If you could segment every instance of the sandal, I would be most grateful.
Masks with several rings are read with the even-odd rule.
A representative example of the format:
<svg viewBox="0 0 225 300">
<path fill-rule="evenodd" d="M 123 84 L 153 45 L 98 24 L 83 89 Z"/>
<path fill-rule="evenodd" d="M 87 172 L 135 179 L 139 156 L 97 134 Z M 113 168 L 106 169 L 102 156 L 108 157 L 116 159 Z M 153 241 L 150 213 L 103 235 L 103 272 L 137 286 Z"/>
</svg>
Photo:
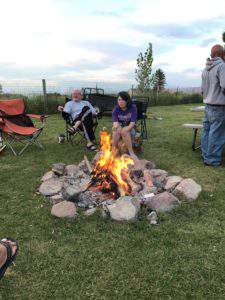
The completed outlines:
<svg viewBox="0 0 225 300">
<path fill-rule="evenodd" d="M 97 147 L 93 144 L 89 146 L 86 146 L 87 149 L 93 151 L 98 151 Z"/>
<path fill-rule="evenodd" d="M 4 264 L 0 269 L 0 280 L 3 277 L 7 269 L 13 262 L 18 252 L 19 248 L 19 247 L 16 241 L 13 239 L 9 237 L 3 238 L 5 239 L 0 240 L 0 244 L 1 244 L 6 247 L 7 253 L 7 258 Z M 13 253 L 11 244 L 8 242 L 11 242 L 15 244 L 16 248 L 16 250 L 14 254 Z"/>
</svg>

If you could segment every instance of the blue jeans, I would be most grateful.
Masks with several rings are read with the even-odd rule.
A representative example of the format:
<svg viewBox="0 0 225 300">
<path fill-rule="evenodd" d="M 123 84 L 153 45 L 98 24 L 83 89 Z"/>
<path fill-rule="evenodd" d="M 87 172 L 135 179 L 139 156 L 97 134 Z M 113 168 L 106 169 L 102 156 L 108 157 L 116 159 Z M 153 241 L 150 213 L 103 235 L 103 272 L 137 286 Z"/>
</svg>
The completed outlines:
<svg viewBox="0 0 225 300">
<path fill-rule="evenodd" d="M 221 158 L 223 147 L 225 143 L 225 106 L 214 106 L 206 105 L 204 122 L 203 123 L 202 141 L 201 145 L 202 155 L 204 159 L 204 162 L 208 164 L 217 166 L 221 164 Z"/>
</svg>

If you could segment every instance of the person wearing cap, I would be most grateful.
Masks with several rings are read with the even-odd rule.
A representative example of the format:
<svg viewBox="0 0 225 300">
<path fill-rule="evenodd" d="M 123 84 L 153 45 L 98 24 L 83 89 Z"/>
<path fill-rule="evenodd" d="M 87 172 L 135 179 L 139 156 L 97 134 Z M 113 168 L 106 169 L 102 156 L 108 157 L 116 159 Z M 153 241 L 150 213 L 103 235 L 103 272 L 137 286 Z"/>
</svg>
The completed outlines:
<svg viewBox="0 0 225 300">
<path fill-rule="evenodd" d="M 118 144 L 121 137 L 126 146 L 128 150 L 131 157 L 135 160 L 137 160 L 137 157 L 134 152 L 132 145 L 132 136 L 135 135 L 135 124 L 137 120 L 137 109 L 135 104 L 133 104 L 130 96 L 127 92 L 121 91 L 123 92 L 119 92 L 118 96 L 117 105 L 113 110 L 112 114 L 113 126 L 112 145 L 114 150 L 118 149 Z"/>
<path fill-rule="evenodd" d="M 72 118 L 73 122 L 70 128 L 67 129 L 70 134 L 74 134 L 78 128 L 84 131 L 86 140 L 87 140 L 87 149 L 94 151 L 98 150 L 94 144 L 95 140 L 95 137 L 93 129 L 93 121 L 92 117 L 97 115 L 97 114 L 94 108 L 91 104 L 90 102 L 82 100 L 82 94 L 80 90 L 76 89 L 75 88 L 72 92 L 72 100 L 68 101 L 65 105 L 64 107 L 60 106 L 59 105 L 58 110 L 63 112 L 63 117 L 66 118 L 69 114 Z"/>
<path fill-rule="evenodd" d="M 203 123 L 203 127 L 201 147 L 203 160 L 206 166 L 217 166 L 221 165 L 221 159 L 223 147 L 225 143 L 225 61 L 224 63 L 225 57 L 224 48 L 220 45 L 214 45 L 211 50 L 211 58 L 208 58 L 206 62 L 206 66 L 202 73 L 202 87 L 203 101 L 206 105 L 205 110 L 205 115 Z"/>
</svg>

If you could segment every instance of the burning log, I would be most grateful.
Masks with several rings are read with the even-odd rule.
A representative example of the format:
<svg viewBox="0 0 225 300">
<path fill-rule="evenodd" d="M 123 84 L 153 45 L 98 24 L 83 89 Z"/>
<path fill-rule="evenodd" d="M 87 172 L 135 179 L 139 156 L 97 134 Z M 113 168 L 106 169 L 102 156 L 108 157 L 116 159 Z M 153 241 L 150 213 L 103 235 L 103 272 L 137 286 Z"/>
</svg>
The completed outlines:
<svg viewBox="0 0 225 300">
<path fill-rule="evenodd" d="M 92 168 L 90 163 L 86 155 L 84 155 L 84 160 L 90 174 L 92 173 Z"/>
<path fill-rule="evenodd" d="M 126 172 L 124 169 L 123 174 L 123 176 L 130 187 L 131 189 L 131 194 L 134 195 L 140 191 L 141 187 L 140 185 L 135 183 L 131 178 L 129 173 L 126 169 Z"/>
<path fill-rule="evenodd" d="M 153 183 L 152 177 L 149 169 L 145 169 L 143 172 L 145 181 L 147 187 L 150 188 L 154 186 Z"/>
</svg>

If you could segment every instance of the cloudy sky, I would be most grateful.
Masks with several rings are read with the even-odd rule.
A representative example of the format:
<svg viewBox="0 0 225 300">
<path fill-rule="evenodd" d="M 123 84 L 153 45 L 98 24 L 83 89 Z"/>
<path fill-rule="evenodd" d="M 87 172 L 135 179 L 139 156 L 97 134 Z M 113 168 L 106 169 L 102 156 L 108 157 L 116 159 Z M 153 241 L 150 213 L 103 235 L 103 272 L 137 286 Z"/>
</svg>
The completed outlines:
<svg viewBox="0 0 225 300">
<path fill-rule="evenodd" d="M 161 68 L 167 73 L 167 87 L 177 87 L 200 86 L 200 75 L 211 46 L 216 43 L 222 43 L 221 34 L 225 29 L 225 0 L 216 0 L 216 6 L 210 0 L 191 0 L 187 1 L 173 0 L 40 0 L 0 0 L 1 15 L 0 20 L 0 35 L 1 39 L 0 56 L 0 82 L 31 82 L 44 78 L 52 82 L 77 81 L 84 81 L 132 86 L 135 82 L 134 72 L 138 53 L 145 50 L 150 41 L 153 45 L 154 57 L 153 68 Z"/>
</svg>

